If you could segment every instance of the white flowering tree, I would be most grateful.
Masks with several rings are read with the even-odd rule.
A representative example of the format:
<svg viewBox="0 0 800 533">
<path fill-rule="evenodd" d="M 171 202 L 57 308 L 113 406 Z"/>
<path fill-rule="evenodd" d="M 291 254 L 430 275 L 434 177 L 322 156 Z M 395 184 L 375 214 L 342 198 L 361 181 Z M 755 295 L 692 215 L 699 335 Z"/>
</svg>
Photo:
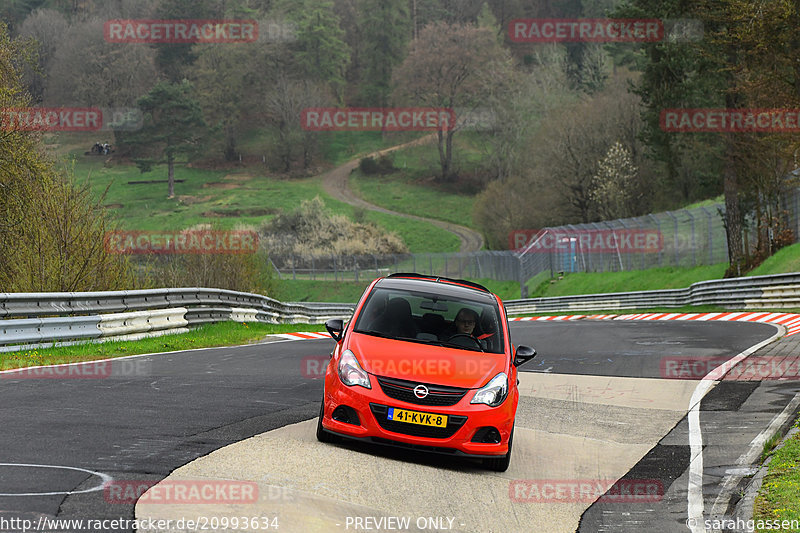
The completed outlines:
<svg viewBox="0 0 800 533">
<path fill-rule="evenodd" d="M 628 217 L 632 214 L 631 204 L 635 199 L 635 182 L 638 171 L 632 160 L 631 152 L 618 141 L 611 146 L 603 159 L 599 161 L 597 171 L 593 178 L 590 196 L 599 215 L 606 220 Z"/>
</svg>

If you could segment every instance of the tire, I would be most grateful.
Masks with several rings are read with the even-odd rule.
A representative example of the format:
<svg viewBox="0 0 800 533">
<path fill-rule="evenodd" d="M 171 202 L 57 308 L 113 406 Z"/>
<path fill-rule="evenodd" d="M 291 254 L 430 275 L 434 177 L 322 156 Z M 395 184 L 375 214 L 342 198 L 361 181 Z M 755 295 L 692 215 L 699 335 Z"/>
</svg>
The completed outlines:
<svg viewBox="0 0 800 533">
<path fill-rule="evenodd" d="M 509 468 L 512 452 L 512 447 L 514 430 L 512 429 L 508 444 L 508 450 L 506 454 L 497 458 L 484 459 L 483 462 L 485 468 L 498 472 L 504 472 Z"/>
<path fill-rule="evenodd" d="M 323 428 L 322 424 L 322 420 L 324 413 L 324 399 L 321 404 L 320 409 L 316 431 L 316 437 L 319 442 L 328 443 L 336 443 L 340 441 L 338 437 L 328 432 Z"/>
</svg>

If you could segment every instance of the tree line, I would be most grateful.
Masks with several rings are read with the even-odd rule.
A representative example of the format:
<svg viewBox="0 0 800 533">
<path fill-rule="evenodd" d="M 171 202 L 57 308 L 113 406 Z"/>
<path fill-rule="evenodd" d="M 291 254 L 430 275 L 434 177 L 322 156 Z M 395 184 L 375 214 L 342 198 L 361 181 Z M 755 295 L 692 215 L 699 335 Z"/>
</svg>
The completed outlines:
<svg viewBox="0 0 800 533">
<path fill-rule="evenodd" d="M 298 117 L 306 107 L 343 106 L 377 107 L 410 105 L 491 111 L 491 124 L 476 131 L 438 131 L 438 165 L 430 172 L 440 186 L 456 186 L 464 177 L 466 153 L 457 140 L 466 139 L 480 150 L 478 178 L 481 190 L 472 215 L 492 247 L 503 248 L 511 230 L 643 215 L 724 194 L 732 274 L 740 273 L 790 240 L 778 202 L 795 159 L 796 136 L 778 133 L 672 133 L 660 128 L 660 111 L 669 108 L 794 107 L 800 94 L 797 24 L 800 19 L 800 0 L 564 0 L 226 0 L 117 0 L 110 2 L 51 0 L 14 0 L 2 9 L 15 35 L 36 40 L 38 53 L 33 67 L 25 68 L 24 81 L 34 104 L 112 107 L 139 106 L 146 115 L 141 132 L 116 132 L 116 142 L 143 170 L 158 164 L 172 165 L 212 154 L 221 161 L 236 162 L 246 139 L 255 129 L 268 132 L 268 162 L 276 172 L 308 171 L 320 157 L 320 135 L 302 129 Z M 292 38 L 236 44 L 152 45 L 109 44 L 103 40 L 102 24 L 110 18 L 252 18 L 291 25 Z M 516 18 L 605 18 L 688 19 L 700 24 L 704 33 L 697 39 L 666 38 L 654 43 L 616 43 L 523 44 L 510 42 L 507 23 Z M 741 237 L 748 225 L 756 227 L 758 242 L 747 255 Z M 164 110 L 182 109 L 179 117 Z"/>
</svg>

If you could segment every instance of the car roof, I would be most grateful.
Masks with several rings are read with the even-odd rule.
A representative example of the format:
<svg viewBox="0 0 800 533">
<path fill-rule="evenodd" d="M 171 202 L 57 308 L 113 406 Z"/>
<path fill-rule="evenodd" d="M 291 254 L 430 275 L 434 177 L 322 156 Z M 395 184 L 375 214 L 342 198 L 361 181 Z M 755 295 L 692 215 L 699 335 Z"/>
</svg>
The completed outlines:
<svg viewBox="0 0 800 533">
<path fill-rule="evenodd" d="M 441 295 L 445 297 L 458 298 L 487 303 L 497 303 L 497 297 L 483 286 L 468 281 L 414 274 L 394 274 L 386 278 L 382 278 L 376 283 L 375 288 L 399 289 L 413 291 L 419 291 Z"/>
</svg>

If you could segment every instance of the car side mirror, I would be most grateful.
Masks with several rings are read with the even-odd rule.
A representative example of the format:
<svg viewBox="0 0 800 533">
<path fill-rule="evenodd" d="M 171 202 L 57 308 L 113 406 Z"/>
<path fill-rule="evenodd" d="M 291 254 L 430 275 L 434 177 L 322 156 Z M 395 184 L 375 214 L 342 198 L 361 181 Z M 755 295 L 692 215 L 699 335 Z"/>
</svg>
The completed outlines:
<svg viewBox="0 0 800 533">
<path fill-rule="evenodd" d="M 342 319 L 329 319 L 325 324 L 326 329 L 333 339 L 337 342 L 341 341 L 344 328 L 344 323 Z"/>
<path fill-rule="evenodd" d="M 527 346 L 521 345 L 517 347 L 514 359 L 514 366 L 518 367 L 534 358 L 536 355 L 536 351 L 534 348 Z"/>
</svg>

